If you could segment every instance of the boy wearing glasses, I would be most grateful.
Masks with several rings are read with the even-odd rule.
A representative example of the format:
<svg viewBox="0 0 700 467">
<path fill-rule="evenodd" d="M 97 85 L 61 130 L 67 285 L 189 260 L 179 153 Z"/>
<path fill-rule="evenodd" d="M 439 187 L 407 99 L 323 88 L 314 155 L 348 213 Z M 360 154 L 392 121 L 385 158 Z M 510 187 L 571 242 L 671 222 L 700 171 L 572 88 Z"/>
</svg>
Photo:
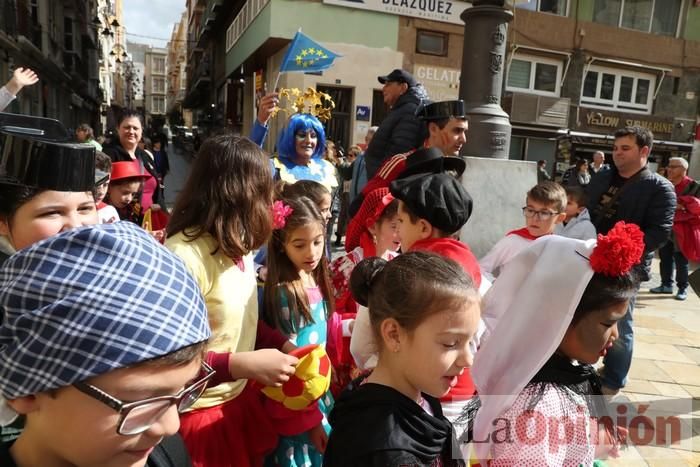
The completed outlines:
<svg viewBox="0 0 700 467">
<path fill-rule="evenodd" d="M 553 234 L 557 224 L 562 223 L 566 216 L 565 210 L 567 203 L 567 196 L 563 187 L 555 182 L 549 181 L 542 181 L 527 192 L 526 203 L 522 210 L 526 223 L 526 227 L 506 233 L 505 237 L 496 243 L 489 252 L 479 261 L 483 275 L 492 281 L 500 272 L 501 268 L 534 240 L 544 235 Z"/>
<path fill-rule="evenodd" d="M 190 465 L 182 440 L 176 435 L 179 426 L 178 412 L 188 409 L 204 390 L 215 372 L 201 360 L 210 333 L 206 309 L 197 285 L 180 260 L 154 241 L 145 231 L 127 221 L 70 230 L 27 247 L 9 258 L 0 271 L 0 424 L 9 424 L 19 416 L 25 419 L 24 431 L 16 441 L 0 445 L 0 463 L 3 467 L 72 465 L 182 467 Z"/>
</svg>

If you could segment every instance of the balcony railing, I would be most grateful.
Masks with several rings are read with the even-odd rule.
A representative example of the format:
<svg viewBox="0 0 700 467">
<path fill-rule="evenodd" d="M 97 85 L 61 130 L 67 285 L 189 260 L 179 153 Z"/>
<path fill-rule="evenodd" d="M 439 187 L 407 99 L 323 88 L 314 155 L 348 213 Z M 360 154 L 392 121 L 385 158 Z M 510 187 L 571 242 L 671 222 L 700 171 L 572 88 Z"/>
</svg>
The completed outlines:
<svg viewBox="0 0 700 467">
<path fill-rule="evenodd" d="M 269 0 L 247 0 L 227 30 L 226 35 L 226 52 L 228 52 L 252 23 L 265 6 L 271 1 Z"/>
</svg>

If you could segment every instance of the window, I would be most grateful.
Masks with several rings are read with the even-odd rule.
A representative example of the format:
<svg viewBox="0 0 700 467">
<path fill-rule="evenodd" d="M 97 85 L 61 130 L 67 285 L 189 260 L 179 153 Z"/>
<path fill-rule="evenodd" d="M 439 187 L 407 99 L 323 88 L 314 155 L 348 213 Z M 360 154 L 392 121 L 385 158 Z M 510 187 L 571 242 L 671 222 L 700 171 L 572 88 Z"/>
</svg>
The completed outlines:
<svg viewBox="0 0 700 467">
<path fill-rule="evenodd" d="M 64 17 L 64 50 L 67 52 L 71 52 L 74 50 L 73 33 L 73 18 L 69 17 Z"/>
<path fill-rule="evenodd" d="M 152 92 L 155 93 L 165 93 L 165 78 L 161 77 L 153 77 L 152 82 Z"/>
<path fill-rule="evenodd" d="M 559 84 L 561 80 L 562 68 L 562 62 L 553 59 L 516 55 L 511 61 L 508 76 L 506 89 L 512 91 L 554 96 L 559 96 Z"/>
<path fill-rule="evenodd" d="M 522 3 L 516 3 L 516 7 L 533 11 L 537 11 L 550 13 L 565 16 L 567 15 L 568 0 L 528 0 Z"/>
<path fill-rule="evenodd" d="M 416 52 L 424 54 L 443 56 L 447 56 L 448 48 L 448 34 L 439 32 L 418 30 L 417 32 L 416 47 Z"/>
<path fill-rule="evenodd" d="M 152 72 L 158 74 L 165 74 L 165 58 L 163 57 L 153 56 L 152 59 L 152 65 L 153 69 Z"/>
<path fill-rule="evenodd" d="M 618 70 L 595 66 L 591 66 L 585 76 L 582 88 L 581 103 L 585 105 L 645 113 L 650 113 L 653 99 L 653 93 L 656 81 L 656 75 L 622 70 Z"/>
<path fill-rule="evenodd" d="M 165 112 L 165 97 L 163 96 L 152 96 L 152 104 L 151 113 L 156 114 L 164 114 Z"/>
<path fill-rule="evenodd" d="M 662 35 L 675 36 L 676 34 L 683 0 L 595 0 L 593 18 L 595 22 Z"/>
</svg>

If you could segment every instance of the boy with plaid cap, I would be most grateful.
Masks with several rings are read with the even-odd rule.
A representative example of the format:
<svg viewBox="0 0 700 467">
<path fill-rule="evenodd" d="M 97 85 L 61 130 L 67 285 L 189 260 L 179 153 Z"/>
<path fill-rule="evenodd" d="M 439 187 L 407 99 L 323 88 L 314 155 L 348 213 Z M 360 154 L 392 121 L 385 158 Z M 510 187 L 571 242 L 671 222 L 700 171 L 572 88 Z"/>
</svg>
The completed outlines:
<svg viewBox="0 0 700 467">
<path fill-rule="evenodd" d="M 60 465 L 145 466 L 158 467 L 190 465 L 182 440 L 174 435 L 179 427 L 178 412 L 188 409 L 204 390 L 214 371 L 201 360 L 210 333 L 206 309 L 197 285 L 181 261 L 134 224 L 122 222 L 74 229 L 41 241 L 19 251 L 8 260 L 0 272 L 0 424 L 11 423 L 18 415 L 26 418 L 25 430 L 15 442 L 0 445 L 0 466 L 56 466 Z"/>
</svg>

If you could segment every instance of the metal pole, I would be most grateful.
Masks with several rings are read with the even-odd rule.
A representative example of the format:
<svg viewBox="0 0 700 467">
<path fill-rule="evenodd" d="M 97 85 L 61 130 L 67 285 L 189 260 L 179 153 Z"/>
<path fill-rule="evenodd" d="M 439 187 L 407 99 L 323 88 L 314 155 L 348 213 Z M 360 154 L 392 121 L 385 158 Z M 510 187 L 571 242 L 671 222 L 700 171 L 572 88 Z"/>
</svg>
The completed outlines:
<svg viewBox="0 0 700 467">
<path fill-rule="evenodd" d="M 462 156 L 507 159 L 510 147 L 511 127 L 508 116 L 500 106 L 505 63 L 505 53 L 507 33 L 507 23 L 513 19 L 513 13 L 504 8 L 505 0 L 474 0 L 472 8 L 467 8 L 460 17 L 465 23 L 462 69 L 460 81 L 460 98 L 464 100 L 469 123 L 468 139 L 462 150 Z"/>
</svg>

